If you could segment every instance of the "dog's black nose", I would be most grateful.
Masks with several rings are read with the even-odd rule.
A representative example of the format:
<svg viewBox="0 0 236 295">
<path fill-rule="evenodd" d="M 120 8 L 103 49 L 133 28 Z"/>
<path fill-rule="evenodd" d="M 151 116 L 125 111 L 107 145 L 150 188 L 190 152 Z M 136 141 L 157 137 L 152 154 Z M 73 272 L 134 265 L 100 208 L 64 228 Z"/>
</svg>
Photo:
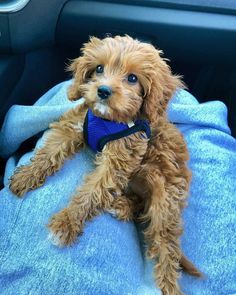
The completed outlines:
<svg viewBox="0 0 236 295">
<path fill-rule="evenodd" d="M 99 86 L 97 91 L 98 95 L 101 99 L 108 99 L 109 97 L 109 95 L 110 97 L 112 93 L 112 89 L 108 86 L 104 85 L 100 86 Z"/>
</svg>

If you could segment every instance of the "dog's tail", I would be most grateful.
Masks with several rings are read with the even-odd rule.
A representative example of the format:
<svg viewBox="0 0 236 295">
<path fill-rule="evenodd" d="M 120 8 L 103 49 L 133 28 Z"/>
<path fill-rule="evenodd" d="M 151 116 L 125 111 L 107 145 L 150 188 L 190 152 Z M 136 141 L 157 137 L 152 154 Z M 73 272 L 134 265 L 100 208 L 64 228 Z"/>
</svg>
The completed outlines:
<svg viewBox="0 0 236 295">
<path fill-rule="evenodd" d="M 203 273 L 200 272 L 194 265 L 186 256 L 182 254 L 182 256 L 180 260 L 180 264 L 182 269 L 190 275 L 197 277 L 202 278 L 204 277 Z"/>
</svg>

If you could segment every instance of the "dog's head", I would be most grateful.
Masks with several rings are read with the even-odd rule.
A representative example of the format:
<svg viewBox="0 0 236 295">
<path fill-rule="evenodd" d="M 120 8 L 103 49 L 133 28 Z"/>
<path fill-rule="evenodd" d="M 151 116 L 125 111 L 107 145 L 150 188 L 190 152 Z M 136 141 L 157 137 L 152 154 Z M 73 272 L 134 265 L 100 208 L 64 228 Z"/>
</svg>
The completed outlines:
<svg viewBox="0 0 236 295">
<path fill-rule="evenodd" d="M 181 87 L 182 84 L 178 76 L 172 75 L 171 71 L 165 60 L 159 55 L 162 53 L 149 44 L 140 42 L 128 36 L 123 37 L 117 36 L 113 38 L 108 37 L 102 40 L 94 37 L 90 38 L 90 41 L 83 46 L 82 51 L 82 56 L 74 60 L 68 68 L 74 73 L 73 83 L 69 89 L 68 94 L 70 100 L 76 100 L 82 96 L 85 98 L 87 104 L 97 116 L 110 120 L 121 122 L 128 122 L 139 117 L 148 119 L 151 123 L 155 123 L 159 116 L 165 115 L 166 106 L 177 87 Z"/>
</svg>

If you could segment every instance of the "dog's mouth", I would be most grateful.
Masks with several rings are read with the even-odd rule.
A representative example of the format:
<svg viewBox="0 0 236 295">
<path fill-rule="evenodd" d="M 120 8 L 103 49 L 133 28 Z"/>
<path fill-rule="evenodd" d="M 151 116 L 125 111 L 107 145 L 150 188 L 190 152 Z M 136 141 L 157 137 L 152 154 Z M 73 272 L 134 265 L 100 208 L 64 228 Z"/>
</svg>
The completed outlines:
<svg viewBox="0 0 236 295">
<path fill-rule="evenodd" d="M 105 116 L 109 114 L 110 112 L 110 108 L 107 103 L 108 102 L 105 102 L 97 100 L 94 104 L 93 107 L 94 112 L 102 116 Z"/>
</svg>

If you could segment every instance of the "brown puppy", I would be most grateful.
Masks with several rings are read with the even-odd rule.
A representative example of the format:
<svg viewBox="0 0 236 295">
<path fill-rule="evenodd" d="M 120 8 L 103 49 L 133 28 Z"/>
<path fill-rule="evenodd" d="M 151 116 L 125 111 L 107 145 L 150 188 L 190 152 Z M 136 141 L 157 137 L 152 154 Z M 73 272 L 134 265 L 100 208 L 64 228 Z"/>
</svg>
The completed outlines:
<svg viewBox="0 0 236 295">
<path fill-rule="evenodd" d="M 76 100 L 82 96 L 81 105 L 63 115 L 59 122 L 51 124 L 49 133 L 44 147 L 37 151 L 30 164 L 26 166 L 19 167 L 11 179 L 10 188 L 16 195 L 21 196 L 25 193 L 42 185 L 47 177 L 60 169 L 66 159 L 72 156 L 85 146 L 83 131 L 83 125 L 88 108 L 97 116 L 108 120 L 125 123 L 139 119 L 148 119 L 152 130 L 150 141 L 144 132 L 140 131 L 126 137 L 107 143 L 101 152 L 96 155 L 96 169 L 86 177 L 84 184 L 78 188 L 67 207 L 52 217 L 49 226 L 54 243 L 60 246 L 70 245 L 74 242 L 78 235 L 82 233 L 85 221 L 93 217 L 103 210 L 115 213 L 118 218 L 126 220 L 131 219 L 142 203 L 143 205 L 140 218 L 147 224 L 144 234 L 148 245 L 148 256 L 156 261 L 155 266 L 155 278 L 163 293 L 172 295 L 181 294 L 177 280 L 180 274 L 181 267 L 193 275 L 199 276 L 200 274 L 181 252 L 179 238 L 182 232 L 181 211 L 185 206 L 185 202 L 188 192 L 191 175 L 186 165 L 188 158 L 188 152 L 183 138 L 175 126 L 168 122 L 166 114 L 167 104 L 177 88 L 183 86 L 178 76 L 174 76 L 164 59 L 160 57 L 161 52 L 157 50 L 150 44 L 142 43 L 128 36 L 122 37 L 118 36 L 114 38 L 97 39 L 92 37 L 82 50 L 82 56 L 74 60 L 70 67 L 74 75 L 74 80 L 68 92 L 69 100 Z M 105 85 L 105 95 L 97 91 Z M 139 202 L 137 195 L 142 198 Z"/>
</svg>

